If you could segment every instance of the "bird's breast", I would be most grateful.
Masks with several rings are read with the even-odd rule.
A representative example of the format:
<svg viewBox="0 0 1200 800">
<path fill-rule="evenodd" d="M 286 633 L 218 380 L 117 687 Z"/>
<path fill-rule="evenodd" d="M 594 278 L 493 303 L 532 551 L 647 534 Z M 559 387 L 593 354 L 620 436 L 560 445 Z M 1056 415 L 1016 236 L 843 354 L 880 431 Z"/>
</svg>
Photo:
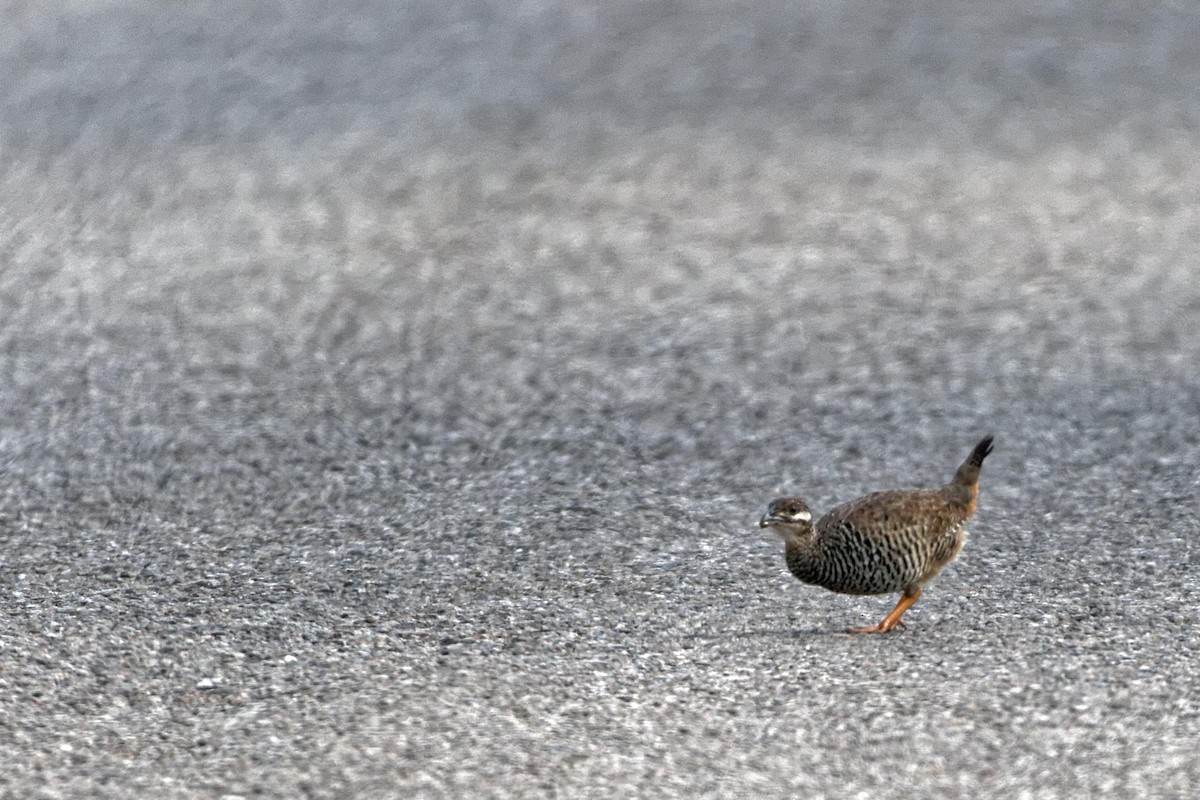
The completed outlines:
<svg viewBox="0 0 1200 800">
<path fill-rule="evenodd" d="M 892 593 L 919 582 L 928 569 L 931 555 L 929 544 L 917 531 L 893 530 L 884 535 L 877 531 L 868 534 L 858 530 L 848 523 L 843 523 L 818 535 L 809 548 L 789 548 L 787 563 L 793 575 L 804 582 L 821 586 L 835 592 L 862 595 Z"/>
</svg>

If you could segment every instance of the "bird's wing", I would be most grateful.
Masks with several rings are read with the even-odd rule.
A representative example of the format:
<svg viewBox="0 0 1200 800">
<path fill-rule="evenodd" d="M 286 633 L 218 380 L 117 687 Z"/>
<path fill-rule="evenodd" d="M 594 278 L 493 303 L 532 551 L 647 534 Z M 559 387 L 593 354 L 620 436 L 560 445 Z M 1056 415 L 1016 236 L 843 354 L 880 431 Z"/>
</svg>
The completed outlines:
<svg viewBox="0 0 1200 800">
<path fill-rule="evenodd" d="M 962 510 L 946 499 L 939 490 L 893 490 L 869 494 L 833 508 L 818 521 L 816 527 L 819 534 L 829 531 L 851 529 L 859 535 L 873 538 L 899 535 L 916 536 L 929 541 L 935 554 L 952 549 L 957 532 L 965 521 Z"/>
</svg>

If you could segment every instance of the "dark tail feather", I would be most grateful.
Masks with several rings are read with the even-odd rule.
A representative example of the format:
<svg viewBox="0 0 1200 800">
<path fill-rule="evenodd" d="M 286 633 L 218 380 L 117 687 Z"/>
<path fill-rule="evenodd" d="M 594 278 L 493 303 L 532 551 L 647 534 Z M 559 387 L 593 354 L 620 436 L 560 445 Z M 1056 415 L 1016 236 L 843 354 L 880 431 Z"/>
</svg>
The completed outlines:
<svg viewBox="0 0 1200 800">
<path fill-rule="evenodd" d="M 972 486 L 978 482 L 982 464 L 984 460 L 992 451 L 993 436 L 989 434 L 978 443 L 970 455 L 957 471 L 953 482 L 960 485 Z"/>
</svg>

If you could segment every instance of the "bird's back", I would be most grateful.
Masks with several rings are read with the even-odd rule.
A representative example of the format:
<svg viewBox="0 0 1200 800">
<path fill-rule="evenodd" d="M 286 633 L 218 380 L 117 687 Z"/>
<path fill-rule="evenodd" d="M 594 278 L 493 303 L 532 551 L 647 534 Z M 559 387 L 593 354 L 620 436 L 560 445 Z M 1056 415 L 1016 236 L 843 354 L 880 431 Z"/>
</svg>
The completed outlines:
<svg viewBox="0 0 1200 800">
<path fill-rule="evenodd" d="M 965 541 L 965 524 L 974 510 L 949 487 L 927 490 L 897 490 L 872 493 L 834 508 L 817 521 L 815 556 L 822 569 L 813 581 L 834 591 L 853 594 L 877 594 L 899 591 L 928 581 L 956 556 Z"/>
</svg>

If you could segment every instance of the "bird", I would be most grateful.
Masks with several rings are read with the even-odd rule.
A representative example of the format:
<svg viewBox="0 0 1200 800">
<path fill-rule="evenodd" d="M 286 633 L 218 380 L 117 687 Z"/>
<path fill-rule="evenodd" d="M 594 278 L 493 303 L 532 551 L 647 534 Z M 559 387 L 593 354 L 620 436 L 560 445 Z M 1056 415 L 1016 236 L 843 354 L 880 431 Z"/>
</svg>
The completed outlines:
<svg viewBox="0 0 1200 800">
<path fill-rule="evenodd" d="M 859 595 L 902 593 L 894 609 L 878 625 L 849 629 L 847 633 L 887 633 L 902 624 L 903 615 L 921 596 L 924 589 L 960 552 L 966 540 L 966 524 L 976 512 L 982 463 L 994 448 L 992 434 L 980 440 L 949 483 L 939 488 L 891 490 L 871 493 L 833 508 L 813 524 L 813 514 L 803 499 L 789 496 L 772 500 L 758 523 L 760 528 L 772 530 L 784 540 L 787 568 L 798 580 L 840 593 Z"/>
</svg>

